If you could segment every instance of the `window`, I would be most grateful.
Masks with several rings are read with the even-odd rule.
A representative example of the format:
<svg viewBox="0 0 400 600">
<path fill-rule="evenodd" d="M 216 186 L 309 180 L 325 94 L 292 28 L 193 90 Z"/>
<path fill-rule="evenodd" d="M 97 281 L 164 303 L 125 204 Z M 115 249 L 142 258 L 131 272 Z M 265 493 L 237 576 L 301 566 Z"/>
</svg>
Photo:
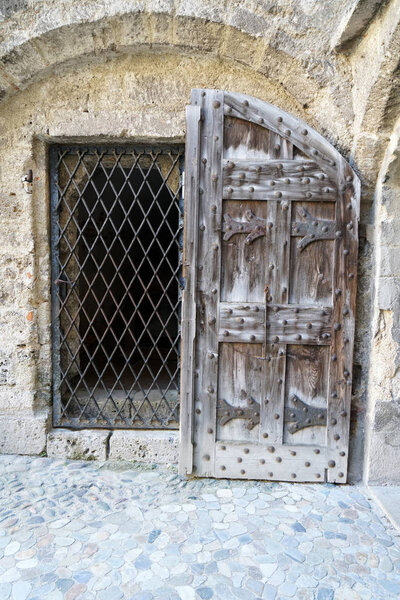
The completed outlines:
<svg viewBox="0 0 400 600">
<path fill-rule="evenodd" d="M 76 427 L 177 428 L 179 420 L 179 376 L 181 292 L 183 285 L 181 273 L 181 258 L 183 219 L 182 183 L 183 147 L 102 148 L 57 146 L 51 149 L 52 241 L 53 366 L 54 425 Z"/>
</svg>

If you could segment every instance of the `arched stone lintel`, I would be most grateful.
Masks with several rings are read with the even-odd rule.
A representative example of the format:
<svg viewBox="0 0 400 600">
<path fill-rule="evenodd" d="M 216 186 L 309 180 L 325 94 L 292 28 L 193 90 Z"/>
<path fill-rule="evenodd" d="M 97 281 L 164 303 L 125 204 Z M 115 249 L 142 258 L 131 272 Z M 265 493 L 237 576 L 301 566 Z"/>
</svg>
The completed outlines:
<svg viewBox="0 0 400 600">
<path fill-rule="evenodd" d="M 87 22 L 77 22 L 41 32 L 17 46 L 3 49 L 3 54 L 0 58 L 0 102 L 33 83 L 63 69 L 71 68 L 84 62 L 106 60 L 122 54 L 176 52 L 208 54 L 244 65 L 268 78 L 286 91 L 291 101 L 286 108 L 294 114 L 305 117 L 347 157 L 365 180 L 364 191 L 369 199 L 390 133 L 393 117 L 391 106 L 395 100 L 396 70 L 396 48 L 400 48 L 400 25 L 391 26 L 386 55 L 380 57 L 381 63 L 374 75 L 375 83 L 368 83 L 371 91 L 362 90 L 365 106 L 355 116 L 356 136 L 352 132 L 351 81 L 345 67 L 335 63 L 328 82 L 325 75 L 304 59 L 294 57 L 280 49 L 273 36 L 261 37 L 222 22 L 222 17 L 213 21 L 206 18 L 156 12 L 137 12 L 137 7 L 129 13 L 112 15 Z M 360 53 L 376 45 L 373 23 L 367 36 L 353 56 L 356 85 L 362 87 L 364 78 L 360 66 Z M 379 17 L 381 22 L 390 20 L 391 10 Z M 354 97 L 355 104 L 362 101 Z M 400 1 L 394 0 L 393 6 Z"/>
<path fill-rule="evenodd" d="M 209 21 L 205 19 L 157 13 L 152 14 L 135 12 L 101 19 L 97 21 L 63 26 L 41 34 L 11 49 L 0 58 L 0 101 L 5 101 L 15 93 L 61 69 L 70 68 L 83 62 L 105 60 L 124 54 L 147 52 L 161 54 L 167 51 L 177 53 L 211 55 L 241 64 L 267 77 L 277 86 L 285 90 L 292 100 L 287 109 L 302 115 L 306 109 L 315 125 L 322 124 L 322 132 L 335 142 L 341 141 L 344 148 L 349 148 L 351 140 L 348 125 L 351 106 L 343 100 L 343 96 L 336 100 L 334 94 L 326 94 L 326 78 L 319 70 L 279 49 L 269 40 L 242 31 L 233 26 Z M 334 130 L 325 127 L 327 113 L 336 115 Z M 343 81 L 344 73 L 336 73 L 337 81 L 334 85 L 338 90 L 339 80 Z M 318 99 L 321 94 L 324 98 L 320 104 Z M 321 116 L 318 115 L 318 108 L 321 104 Z"/>
<path fill-rule="evenodd" d="M 302 109 L 306 110 L 307 119 L 347 157 L 363 176 L 367 196 L 371 199 L 371 193 L 395 117 L 393 107 L 399 83 L 397 58 L 400 45 L 400 0 L 392 0 L 373 22 L 351 57 L 355 87 L 351 98 L 352 77 L 348 62 L 340 55 L 329 54 L 327 40 L 321 30 L 321 60 L 309 58 L 302 47 L 297 48 L 290 35 L 286 41 L 279 27 L 279 19 L 286 18 L 281 12 L 262 10 L 260 14 L 237 8 L 234 19 L 226 7 L 212 2 L 196 7 L 180 3 L 145 0 L 127 7 L 122 2 L 99 8 L 97 3 L 86 3 L 84 16 L 72 7 L 64 11 L 50 2 L 45 16 L 40 6 L 16 12 L 0 27 L 8 36 L 0 46 L 0 103 L 16 92 L 60 69 L 89 60 L 105 60 L 124 53 L 173 51 L 177 52 L 209 54 L 245 65 L 284 88 L 294 101 L 287 109 L 302 117 Z M 326 22 L 327 36 L 333 35 Z M 308 16 L 304 15 L 306 25 Z"/>
</svg>

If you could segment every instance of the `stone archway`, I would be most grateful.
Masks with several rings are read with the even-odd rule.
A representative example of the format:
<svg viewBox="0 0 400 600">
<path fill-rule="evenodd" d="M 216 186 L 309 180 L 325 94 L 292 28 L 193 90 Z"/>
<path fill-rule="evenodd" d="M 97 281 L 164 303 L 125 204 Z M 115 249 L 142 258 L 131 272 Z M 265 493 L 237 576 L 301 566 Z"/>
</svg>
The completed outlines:
<svg viewBox="0 0 400 600">
<path fill-rule="evenodd" d="M 184 108 L 191 87 L 221 88 L 253 95 L 268 101 L 307 121 L 340 151 L 370 185 L 361 214 L 361 223 L 368 222 L 373 188 L 392 125 L 396 74 L 395 58 L 398 39 L 395 10 L 399 0 L 392 0 L 350 55 L 334 51 L 337 24 L 345 15 L 349 2 L 336 2 L 328 18 L 323 3 L 288 3 L 283 10 L 272 3 L 246 7 L 212 1 L 198 5 L 182 2 L 163 4 L 154 0 L 126 3 L 121 0 L 99 6 L 95 0 L 86 0 L 84 14 L 66 0 L 51 0 L 45 4 L 32 2 L 0 23 L 0 33 L 7 41 L 0 44 L 0 117 L 2 149 L 0 164 L 7 192 L 1 213 L 7 224 L 4 244 L 20 284 L 5 296 L 3 328 L 10 340 L 26 345 L 26 363 L 19 362 L 18 352 L 10 352 L 10 367 L 17 375 L 18 385 L 1 391 L 0 427 L 17 433 L 8 435 L 4 448 L 11 452 L 21 450 L 20 440 L 28 437 L 31 453 L 44 448 L 49 396 L 48 245 L 43 224 L 48 223 L 46 157 L 48 143 L 68 138 L 80 141 L 88 136 L 95 140 L 185 140 Z M 353 419 L 355 426 L 352 477 L 359 477 L 363 431 L 359 426 L 365 405 L 364 392 L 369 361 L 368 346 L 361 338 L 369 339 L 369 308 L 371 247 L 369 238 L 360 259 L 361 286 L 364 291 L 359 300 L 359 337 L 356 347 L 358 381 L 354 390 L 358 399 Z M 34 172 L 34 192 L 30 197 L 20 187 L 21 176 L 31 167 Z M 386 28 L 385 45 L 379 48 L 379 30 Z M 373 109 L 381 88 L 385 91 L 377 112 Z M 358 87 L 352 92 L 354 79 Z"/>
<path fill-rule="evenodd" d="M 84 60 L 58 68 L 55 73 L 42 73 L 43 79 L 31 83 L 28 88 L 4 100 L 0 108 L 4 152 L 0 158 L 0 165 L 10 196 L 3 209 L 7 208 L 8 238 L 13 240 L 12 262 L 17 264 L 18 277 L 29 283 L 17 297 L 11 293 L 7 301 L 18 306 L 7 324 L 9 341 L 15 340 L 15 331 L 19 331 L 30 354 L 24 365 L 24 373 L 13 392 L 16 402 L 0 412 L 0 423 L 9 433 L 4 442 L 3 451 L 38 453 L 45 447 L 51 408 L 50 382 L 51 378 L 49 278 L 49 241 L 46 229 L 49 218 L 47 155 L 49 143 L 64 141 L 104 143 L 108 142 L 185 141 L 184 109 L 191 88 L 201 82 L 225 88 L 236 88 L 270 100 L 298 113 L 303 111 L 296 99 L 260 73 L 244 65 L 209 54 L 178 53 L 176 48 L 166 51 L 142 48 L 142 52 L 109 56 L 105 53 L 93 60 Z M 19 184 L 26 169 L 32 169 L 34 174 L 33 194 L 28 196 Z M 120 448 L 131 448 L 138 442 L 119 438 Z M 91 443 L 104 449 L 104 441 L 91 434 Z M 176 439 L 170 434 L 167 441 L 159 440 L 159 444 L 176 446 Z M 113 434 L 110 441 L 111 449 L 117 442 L 118 434 Z M 3 391 L 11 398 L 9 388 Z"/>
<path fill-rule="evenodd" d="M 399 377 L 400 345 L 400 298 L 400 247 L 398 234 L 400 223 L 399 201 L 400 197 L 400 120 L 395 127 L 383 161 L 377 190 L 375 243 L 376 247 L 376 267 L 373 323 L 369 377 L 369 393 L 366 454 L 365 459 L 365 478 L 369 483 L 400 482 L 399 464 L 400 456 L 400 381 Z"/>
<path fill-rule="evenodd" d="M 291 7 L 282 15 L 273 9 L 249 8 L 232 13 L 233 9 L 223 9 L 218 2 L 202 7 L 191 6 L 175 10 L 171 7 L 161 8 L 150 0 L 142 5 L 125 6 L 114 3 L 99 10 L 95 1 L 85 3 L 85 14 L 66 8 L 63 13 L 55 7 L 47 7 L 45 15 L 40 6 L 31 11 L 27 8 L 4 24 L 4 33 L 9 39 L 0 49 L 0 99 L 4 100 L 37 81 L 44 80 L 52 73 L 59 73 L 80 64 L 88 63 L 95 64 L 124 55 L 136 55 L 144 52 L 210 55 L 224 61 L 242 65 L 268 79 L 275 88 L 277 96 L 283 93 L 287 95 L 286 108 L 301 118 L 305 118 L 332 140 L 349 149 L 351 140 L 350 122 L 352 118 L 351 96 L 346 84 L 351 79 L 349 69 L 333 56 L 326 60 L 317 60 L 309 56 L 309 45 L 306 38 L 311 35 L 311 27 L 318 27 L 319 37 L 312 42 L 322 44 L 321 52 L 325 53 L 336 28 L 336 14 L 330 17 L 318 6 L 308 13 L 299 6 Z M 294 12 L 305 37 L 300 41 L 295 30 L 282 37 L 280 27 L 291 22 Z M 23 21 L 27 24 L 23 37 L 14 34 Z"/>
</svg>

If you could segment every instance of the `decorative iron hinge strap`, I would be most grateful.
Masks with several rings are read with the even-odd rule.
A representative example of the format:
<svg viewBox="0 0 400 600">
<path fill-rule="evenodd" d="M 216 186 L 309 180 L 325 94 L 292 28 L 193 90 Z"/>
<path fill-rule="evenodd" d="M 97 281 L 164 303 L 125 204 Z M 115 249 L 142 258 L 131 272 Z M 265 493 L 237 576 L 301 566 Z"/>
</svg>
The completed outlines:
<svg viewBox="0 0 400 600">
<path fill-rule="evenodd" d="M 285 423 L 293 423 L 288 427 L 288 431 L 292 434 L 305 428 L 315 426 L 324 426 L 327 422 L 327 412 L 325 408 L 314 407 L 305 403 L 295 395 L 292 395 L 291 400 L 295 407 L 285 407 Z"/>
<path fill-rule="evenodd" d="M 246 221 L 241 221 L 234 219 L 227 213 L 224 214 L 224 218 L 223 229 L 224 235 L 223 239 L 226 241 L 230 239 L 233 235 L 240 233 L 248 233 L 244 243 L 248 245 L 258 238 L 266 234 L 266 220 L 257 216 L 250 210 L 246 210 L 244 214 Z"/>
<path fill-rule="evenodd" d="M 225 425 L 233 419 L 239 419 L 248 420 L 247 429 L 249 430 L 253 429 L 255 425 L 259 424 L 260 420 L 260 404 L 257 402 L 243 390 L 241 392 L 241 399 L 246 401 L 248 406 L 244 407 L 238 406 L 233 406 L 223 399 L 217 409 L 217 417 L 219 425 Z"/>
<path fill-rule="evenodd" d="M 297 245 L 301 252 L 306 246 L 314 241 L 324 239 L 329 240 L 335 238 L 335 233 L 336 225 L 334 221 L 318 219 L 312 216 L 304 207 L 297 209 L 298 214 L 305 220 L 301 221 L 292 222 L 292 229 L 291 236 L 304 236 Z"/>
</svg>

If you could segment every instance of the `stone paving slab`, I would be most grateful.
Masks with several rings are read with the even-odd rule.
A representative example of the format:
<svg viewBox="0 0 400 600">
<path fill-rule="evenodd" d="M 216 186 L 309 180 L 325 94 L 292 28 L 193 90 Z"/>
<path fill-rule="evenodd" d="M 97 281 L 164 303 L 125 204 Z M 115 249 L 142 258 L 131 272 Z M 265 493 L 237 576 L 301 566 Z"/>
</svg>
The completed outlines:
<svg viewBox="0 0 400 600">
<path fill-rule="evenodd" d="M 211 600 L 392 600 L 400 598 L 400 537 L 376 506 L 371 504 L 361 487 L 211 480 L 184 481 L 168 467 L 149 469 L 133 465 L 24 457 L 0 456 L 0 600 L 29 600 Z"/>
<path fill-rule="evenodd" d="M 394 527 L 400 531 L 400 486 L 372 486 L 372 485 L 367 488 L 370 495 L 383 510 Z"/>
</svg>

